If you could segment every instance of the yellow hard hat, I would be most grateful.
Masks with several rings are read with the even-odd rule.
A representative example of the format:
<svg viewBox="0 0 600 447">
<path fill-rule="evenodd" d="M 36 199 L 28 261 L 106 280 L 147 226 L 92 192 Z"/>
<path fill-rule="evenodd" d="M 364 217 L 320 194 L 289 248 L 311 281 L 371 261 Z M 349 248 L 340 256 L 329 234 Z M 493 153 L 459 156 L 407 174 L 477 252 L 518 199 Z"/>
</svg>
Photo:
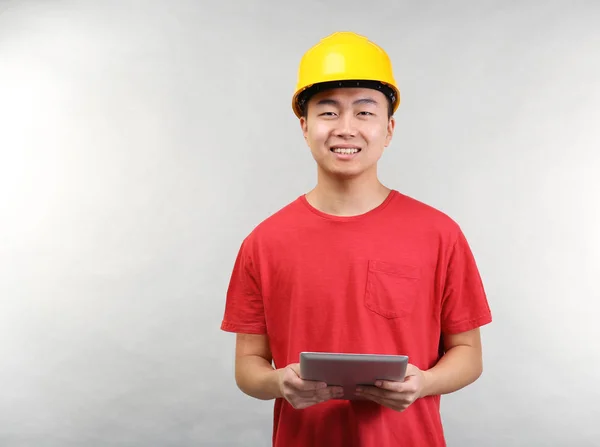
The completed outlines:
<svg viewBox="0 0 600 447">
<path fill-rule="evenodd" d="M 389 57 L 383 49 L 365 37 L 352 32 L 336 32 L 324 38 L 304 54 L 299 65 L 297 84 L 292 101 L 292 108 L 297 117 L 301 117 L 303 107 L 308 93 L 325 88 L 350 86 L 375 88 L 381 90 L 392 101 L 392 112 L 396 111 L 400 102 L 400 93 L 393 75 L 392 65 Z"/>
</svg>

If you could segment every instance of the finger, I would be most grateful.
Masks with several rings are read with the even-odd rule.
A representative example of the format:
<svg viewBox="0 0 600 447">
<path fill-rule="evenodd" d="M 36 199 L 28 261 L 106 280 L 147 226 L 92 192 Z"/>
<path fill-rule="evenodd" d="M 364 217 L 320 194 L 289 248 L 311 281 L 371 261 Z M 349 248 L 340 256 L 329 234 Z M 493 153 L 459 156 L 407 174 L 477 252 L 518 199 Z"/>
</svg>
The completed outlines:
<svg viewBox="0 0 600 447">
<path fill-rule="evenodd" d="M 376 387 L 382 389 L 392 391 L 399 393 L 415 393 L 418 389 L 417 376 L 407 376 L 403 382 L 391 381 L 377 381 L 375 384 Z"/>
<path fill-rule="evenodd" d="M 318 398 L 327 399 L 327 400 L 335 397 L 339 397 L 343 396 L 343 388 L 335 386 L 330 386 L 324 389 L 314 390 L 299 390 L 295 392 L 299 395 L 304 398 L 311 398 L 316 396 Z"/>
<path fill-rule="evenodd" d="M 324 390 L 328 387 L 326 383 L 322 382 L 305 380 L 300 379 L 298 380 L 294 380 L 291 385 L 299 392 L 306 392 L 313 395 L 316 391 Z"/>
<path fill-rule="evenodd" d="M 292 400 L 294 408 L 298 409 L 302 409 L 307 408 L 314 405 L 325 402 L 337 396 L 336 389 L 340 387 L 330 387 L 325 390 L 322 390 L 306 397 L 302 397 L 296 394 Z"/>
<path fill-rule="evenodd" d="M 374 391 L 371 393 L 363 394 L 363 396 L 371 400 L 375 400 L 382 405 L 396 410 L 403 410 L 409 407 L 415 400 L 415 396 L 412 394 L 401 394 L 390 392 L 384 392 L 387 394 L 378 394 Z"/>
<path fill-rule="evenodd" d="M 407 376 L 403 382 L 397 382 L 395 386 L 391 385 L 389 387 L 400 393 L 409 394 L 413 394 L 417 392 L 419 388 L 419 379 L 417 375 Z"/>
<path fill-rule="evenodd" d="M 316 392 L 318 393 L 317 396 L 321 396 L 327 400 L 335 398 L 340 398 L 344 396 L 345 392 L 343 387 L 337 386 L 329 386 L 324 390 Z"/>
<path fill-rule="evenodd" d="M 304 380 L 300 377 L 300 373 L 299 364 L 290 364 L 287 371 L 284 377 L 284 381 L 287 385 L 296 390 L 303 391 L 312 391 L 326 388 L 327 384 L 323 382 L 315 381 Z"/>
<path fill-rule="evenodd" d="M 395 410 L 404 409 L 408 407 L 411 403 L 411 399 L 405 395 L 384 390 L 380 390 L 373 387 L 364 391 L 358 395 L 364 398 Z"/>
<path fill-rule="evenodd" d="M 403 382 L 393 381 L 379 380 L 375 382 L 375 386 L 376 388 L 395 392 L 399 393 L 404 391 L 404 384 Z"/>
<path fill-rule="evenodd" d="M 397 392 L 378 388 L 370 386 L 364 387 L 357 387 L 357 394 L 367 396 L 373 396 L 378 398 L 394 400 L 402 400 L 405 396 Z"/>
</svg>

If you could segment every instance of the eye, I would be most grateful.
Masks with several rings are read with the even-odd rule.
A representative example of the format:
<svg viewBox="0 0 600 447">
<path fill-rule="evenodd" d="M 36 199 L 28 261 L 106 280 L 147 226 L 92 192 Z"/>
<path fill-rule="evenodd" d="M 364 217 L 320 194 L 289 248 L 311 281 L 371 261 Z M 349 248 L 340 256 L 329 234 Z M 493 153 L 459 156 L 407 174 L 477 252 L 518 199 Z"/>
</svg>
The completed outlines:
<svg viewBox="0 0 600 447">
<path fill-rule="evenodd" d="M 372 113 L 367 111 L 366 111 L 359 112 L 359 115 L 365 115 L 370 116 L 374 114 Z"/>
<path fill-rule="evenodd" d="M 318 115 L 320 116 L 333 116 L 336 114 L 333 112 L 324 112 L 320 114 Z"/>
</svg>

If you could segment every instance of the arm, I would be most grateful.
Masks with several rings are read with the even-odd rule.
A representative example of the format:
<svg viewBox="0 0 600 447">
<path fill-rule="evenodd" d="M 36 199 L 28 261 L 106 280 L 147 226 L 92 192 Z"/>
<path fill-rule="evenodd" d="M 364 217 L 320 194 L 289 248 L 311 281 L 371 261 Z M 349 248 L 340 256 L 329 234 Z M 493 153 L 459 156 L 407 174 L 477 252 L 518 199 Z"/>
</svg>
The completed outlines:
<svg viewBox="0 0 600 447">
<path fill-rule="evenodd" d="M 429 370 L 423 371 L 411 364 L 408 365 L 405 382 L 382 381 L 374 387 L 367 387 L 359 386 L 357 392 L 368 399 L 395 410 L 400 411 L 406 410 L 416 399 L 428 396 L 446 394 L 456 391 L 475 381 L 482 373 L 482 363 L 481 346 L 479 328 L 454 335 L 448 335 L 444 337 L 444 345 L 447 353 Z"/>
<path fill-rule="evenodd" d="M 480 334 L 480 327 L 491 322 L 492 318 L 482 280 L 472 252 L 464 234 L 460 231 L 445 261 L 446 271 L 444 286 L 441 298 L 441 326 L 445 353 L 435 366 L 424 373 L 424 395 L 439 395 L 452 393 L 470 384 L 479 378 L 482 373 L 482 350 Z"/>
<path fill-rule="evenodd" d="M 247 395 L 263 400 L 268 400 L 282 397 L 279 387 L 278 371 L 272 367 L 272 358 L 267 335 L 243 334 L 237 334 L 236 341 L 235 366 L 235 377 L 237 386 Z"/>
<path fill-rule="evenodd" d="M 443 335 L 444 347 L 446 352 L 436 365 L 427 371 L 423 371 L 424 381 L 421 397 L 436 395 L 449 394 L 467 386 L 477 380 L 482 373 L 482 348 L 479 328 L 465 332 L 451 335 Z"/>
<path fill-rule="evenodd" d="M 329 386 L 325 383 L 313 381 L 306 381 L 300 378 L 299 364 L 290 364 L 283 368 L 275 369 L 272 365 L 272 359 L 267 336 L 263 335 L 237 334 L 235 376 L 238 387 L 247 395 L 263 400 L 269 400 L 277 398 L 285 398 L 295 409 L 302 409 L 343 395 L 343 389 L 339 387 Z"/>
</svg>

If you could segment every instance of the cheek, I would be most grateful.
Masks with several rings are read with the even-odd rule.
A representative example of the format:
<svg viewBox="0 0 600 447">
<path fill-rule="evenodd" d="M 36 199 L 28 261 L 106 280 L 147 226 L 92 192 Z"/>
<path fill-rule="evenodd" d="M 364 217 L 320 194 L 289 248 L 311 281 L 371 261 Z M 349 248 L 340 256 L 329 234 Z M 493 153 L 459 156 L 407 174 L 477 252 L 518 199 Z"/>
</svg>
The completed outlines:
<svg viewBox="0 0 600 447">
<path fill-rule="evenodd" d="M 369 129 L 368 133 L 366 136 L 369 140 L 369 141 L 374 143 L 385 142 L 387 138 L 388 131 L 387 130 L 387 126 L 378 126 L 374 128 Z"/>
<path fill-rule="evenodd" d="M 328 130 L 321 127 L 316 126 L 309 131 L 308 134 L 309 141 L 310 141 L 317 144 L 321 144 L 326 141 L 328 134 Z"/>
</svg>

